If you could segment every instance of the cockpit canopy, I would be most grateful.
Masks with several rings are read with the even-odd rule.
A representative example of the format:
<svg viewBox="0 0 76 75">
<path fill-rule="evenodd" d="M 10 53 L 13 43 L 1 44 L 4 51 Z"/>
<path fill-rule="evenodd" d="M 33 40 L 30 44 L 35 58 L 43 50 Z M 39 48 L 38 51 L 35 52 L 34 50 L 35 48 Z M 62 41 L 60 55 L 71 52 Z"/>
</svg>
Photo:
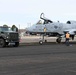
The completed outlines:
<svg viewBox="0 0 76 75">
<path fill-rule="evenodd" d="M 44 23 L 40 20 L 35 24 L 42 24 Z"/>
<path fill-rule="evenodd" d="M 51 20 L 44 17 L 44 13 L 41 13 L 40 18 L 41 20 L 42 18 L 43 22 L 42 24 L 54 23 L 51 21 Z M 40 23 L 41 23 L 41 22 L 40 21 Z"/>
<path fill-rule="evenodd" d="M 40 20 L 35 24 L 44 24 L 53 23 L 53 21 L 52 21 L 48 19 L 49 20 L 43 20 L 45 21 Z"/>
<path fill-rule="evenodd" d="M 44 24 L 52 23 L 54 22 L 48 19 L 46 20 L 44 20 Z"/>
</svg>

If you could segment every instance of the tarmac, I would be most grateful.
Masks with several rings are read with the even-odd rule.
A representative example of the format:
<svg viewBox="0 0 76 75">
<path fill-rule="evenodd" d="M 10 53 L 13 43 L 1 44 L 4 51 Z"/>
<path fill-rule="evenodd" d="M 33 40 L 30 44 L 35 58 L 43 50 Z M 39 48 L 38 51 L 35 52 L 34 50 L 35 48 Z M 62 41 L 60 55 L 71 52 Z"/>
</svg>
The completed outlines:
<svg viewBox="0 0 76 75">
<path fill-rule="evenodd" d="M 25 45 L 40 45 L 39 42 L 40 39 L 41 41 L 42 37 L 40 36 L 34 36 L 28 35 L 30 36 L 24 36 L 20 37 L 20 46 Z M 45 44 L 46 45 L 57 44 L 59 43 L 56 42 L 57 37 L 50 37 L 46 36 L 43 38 L 47 40 L 46 44 L 44 41 L 43 46 Z M 71 38 L 69 41 L 70 45 L 75 44 L 76 44 L 76 36 L 73 41 Z M 61 43 L 58 44 L 61 44 L 65 44 L 65 38 L 62 38 Z"/>
<path fill-rule="evenodd" d="M 39 42 L 40 38 L 39 36 L 24 36 L 26 37 L 21 37 L 20 44 L 20 46 L 18 47 L 10 47 L 0 48 L 0 75 L 76 75 L 76 44 L 75 40 L 71 41 L 73 40 L 70 40 L 70 46 L 66 46 L 65 43 L 65 39 L 62 39 L 62 42 L 59 44 L 55 42 L 56 36 L 55 38 L 51 37 L 46 37 L 48 42 L 47 43 L 43 43 L 43 45 L 39 45 L 38 40 Z"/>
</svg>

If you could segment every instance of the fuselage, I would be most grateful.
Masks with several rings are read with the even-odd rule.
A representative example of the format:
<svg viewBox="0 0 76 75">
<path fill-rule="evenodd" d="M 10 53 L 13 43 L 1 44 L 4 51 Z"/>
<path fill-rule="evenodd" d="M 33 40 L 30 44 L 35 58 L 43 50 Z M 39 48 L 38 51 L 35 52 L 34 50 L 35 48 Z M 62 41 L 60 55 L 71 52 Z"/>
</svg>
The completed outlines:
<svg viewBox="0 0 76 75">
<path fill-rule="evenodd" d="M 38 34 L 43 33 L 52 34 L 56 34 L 56 33 L 61 35 L 65 33 L 63 32 L 70 29 L 76 29 L 76 24 L 69 24 L 65 23 L 67 24 L 56 22 L 52 22 L 54 23 L 42 24 L 35 24 L 28 28 L 27 29 L 28 32 L 31 33 L 40 33 Z M 47 31 L 44 31 L 44 27 L 46 30 Z"/>
</svg>

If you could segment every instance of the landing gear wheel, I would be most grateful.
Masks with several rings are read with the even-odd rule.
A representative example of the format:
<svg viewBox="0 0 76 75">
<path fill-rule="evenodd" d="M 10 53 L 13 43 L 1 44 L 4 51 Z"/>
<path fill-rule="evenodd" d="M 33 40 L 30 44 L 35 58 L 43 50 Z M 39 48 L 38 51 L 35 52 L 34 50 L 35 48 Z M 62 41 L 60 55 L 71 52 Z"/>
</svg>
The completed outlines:
<svg viewBox="0 0 76 75">
<path fill-rule="evenodd" d="M 61 38 L 57 38 L 56 41 L 57 43 L 61 43 Z"/>
<path fill-rule="evenodd" d="M 40 39 L 39 44 L 42 45 L 43 43 L 42 39 L 41 41 Z"/>
<path fill-rule="evenodd" d="M 47 43 L 47 40 L 45 40 L 45 43 Z"/>
<path fill-rule="evenodd" d="M 0 38 L 0 48 L 7 46 L 6 45 L 4 39 Z"/>
</svg>

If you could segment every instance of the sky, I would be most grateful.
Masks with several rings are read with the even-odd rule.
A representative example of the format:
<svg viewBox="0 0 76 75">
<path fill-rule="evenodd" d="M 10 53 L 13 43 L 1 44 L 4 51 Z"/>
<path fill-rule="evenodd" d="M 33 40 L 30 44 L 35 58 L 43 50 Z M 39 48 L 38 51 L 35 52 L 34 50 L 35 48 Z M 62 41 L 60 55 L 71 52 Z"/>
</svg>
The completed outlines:
<svg viewBox="0 0 76 75">
<path fill-rule="evenodd" d="M 65 23 L 69 20 L 76 20 L 76 0 L 0 0 L 0 26 L 4 25 L 5 24 L 11 27 L 12 25 L 16 25 L 18 28 L 23 29 L 24 29 L 34 24 L 39 20 L 40 20 L 40 14 L 43 13 L 44 13 L 46 18 L 48 18 L 53 21 L 59 21 Z"/>
</svg>

